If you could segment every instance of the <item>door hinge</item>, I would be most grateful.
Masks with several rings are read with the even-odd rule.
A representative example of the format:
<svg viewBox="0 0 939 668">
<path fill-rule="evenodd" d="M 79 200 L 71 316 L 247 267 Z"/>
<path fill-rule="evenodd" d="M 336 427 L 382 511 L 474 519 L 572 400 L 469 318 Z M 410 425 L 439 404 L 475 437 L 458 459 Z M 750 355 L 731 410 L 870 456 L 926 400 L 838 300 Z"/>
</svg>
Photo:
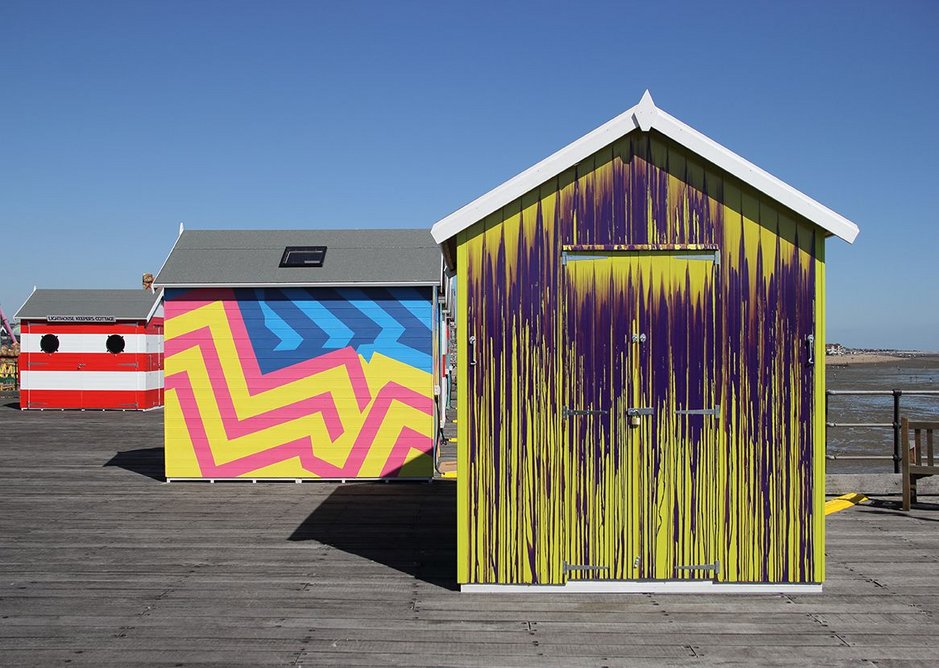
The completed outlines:
<svg viewBox="0 0 939 668">
<path fill-rule="evenodd" d="M 608 571 L 611 569 L 607 566 L 599 566 L 583 564 L 569 564 L 565 561 L 563 564 L 562 571 L 566 574 L 573 571 L 588 571 L 593 572 L 604 571 Z"/>
<path fill-rule="evenodd" d="M 720 405 L 716 405 L 714 408 L 708 409 L 681 409 L 675 410 L 675 414 L 684 415 L 696 415 L 720 417 Z"/>
<path fill-rule="evenodd" d="M 715 575 L 720 573 L 720 561 L 716 559 L 714 563 L 689 565 L 681 566 L 675 566 L 676 570 L 683 571 L 692 571 L 696 570 L 705 571 L 711 571 L 715 573 Z"/>
<path fill-rule="evenodd" d="M 577 416 L 602 415 L 608 414 L 608 410 L 597 409 L 593 410 L 575 409 L 571 409 L 565 406 L 562 410 L 562 416 L 566 418 Z"/>
</svg>

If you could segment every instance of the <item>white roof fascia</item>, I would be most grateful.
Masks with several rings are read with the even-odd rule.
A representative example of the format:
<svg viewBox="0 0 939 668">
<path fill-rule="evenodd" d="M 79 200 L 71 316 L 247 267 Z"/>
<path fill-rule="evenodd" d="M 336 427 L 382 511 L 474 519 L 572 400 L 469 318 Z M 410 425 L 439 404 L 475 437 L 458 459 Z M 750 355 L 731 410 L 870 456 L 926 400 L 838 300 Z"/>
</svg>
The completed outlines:
<svg viewBox="0 0 939 668">
<path fill-rule="evenodd" d="M 632 115 L 638 105 L 626 111 L 506 182 L 439 221 L 433 226 L 431 232 L 436 242 L 440 244 L 453 237 L 459 232 L 554 177 L 635 129 L 637 125 Z"/>
<path fill-rule="evenodd" d="M 32 296 L 37 290 L 37 286 L 34 285 L 32 290 L 29 296 L 24 301 L 14 315 L 12 320 L 16 321 L 20 319 L 19 316 L 20 312 L 22 311 L 26 304 Z"/>
<path fill-rule="evenodd" d="M 177 237 L 174 241 L 174 243 L 169 252 L 165 258 L 158 271 L 154 276 L 154 279 L 158 278 L 163 271 L 168 260 L 171 255 L 175 250 L 184 232 L 184 226 L 182 221 L 179 226 L 179 229 Z"/>
<path fill-rule="evenodd" d="M 638 104 L 506 182 L 437 222 L 431 230 L 436 243 L 441 244 L 475 223 L 634 130 L 648 131 L 654 129 L 708 161 L 805 217 L 832 234 L 850 243 L 854 241 L 859 231 L 854 223 L 780 180 L 682 122 L 657 108 L 647 89 Z"/>
<path fill-rule="evenodd" d="M 857 225 L 808 196 L 663 111 L 654 107 L 654 118 L 652 127 L 666 136 L 780 203 L 803 216 L 832 234 L 852 244 L 859 232 Z"/>
</svg>

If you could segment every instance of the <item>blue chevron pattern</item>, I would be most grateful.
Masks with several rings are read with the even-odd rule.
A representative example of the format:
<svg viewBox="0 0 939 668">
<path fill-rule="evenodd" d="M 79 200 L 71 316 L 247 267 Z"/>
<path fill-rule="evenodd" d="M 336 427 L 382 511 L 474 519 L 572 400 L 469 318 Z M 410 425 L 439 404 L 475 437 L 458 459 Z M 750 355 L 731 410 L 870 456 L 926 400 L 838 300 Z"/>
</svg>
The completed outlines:
<svg viewBox="0 0 939 668">
<path fill-rule="evenodd" d="M 375 351 L 431 373 L 433 307 L 429 289 L 425 295 L 413 288 L 289 288 L 256 290 L 236 289 L 235 294 L 261 370 L 266 374 L 350 345 L 368 361 Z"/>
</svg>

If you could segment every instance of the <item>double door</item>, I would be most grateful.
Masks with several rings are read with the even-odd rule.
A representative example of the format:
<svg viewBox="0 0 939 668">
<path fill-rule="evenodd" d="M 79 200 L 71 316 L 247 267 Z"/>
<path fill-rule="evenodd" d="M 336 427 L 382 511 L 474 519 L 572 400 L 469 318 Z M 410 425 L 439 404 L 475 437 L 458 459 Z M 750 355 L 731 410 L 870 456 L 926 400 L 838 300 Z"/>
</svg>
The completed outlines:
<svg viewBox="0 0 939 668">
<path fill-rule="evenodd" d="M 715 301 L 719 268 L 715 252 L 650 251 L 597 254 L 565 253 L 563 265 L 564 354 L 565 388 L 562 411 L 562 431 L 566 445 L 565 580 L 703 579 L 719 581 L 726 483 L 719 443 L 721 412 L 717 374 L 717 317 Z"/>
</svg>

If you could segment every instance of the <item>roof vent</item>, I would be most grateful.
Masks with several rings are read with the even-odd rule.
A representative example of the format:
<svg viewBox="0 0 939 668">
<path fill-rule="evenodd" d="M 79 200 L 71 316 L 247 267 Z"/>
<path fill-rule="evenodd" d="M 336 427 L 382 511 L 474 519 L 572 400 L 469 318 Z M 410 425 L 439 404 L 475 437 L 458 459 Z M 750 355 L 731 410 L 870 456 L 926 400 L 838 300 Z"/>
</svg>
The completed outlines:
<svg viewBox="0 0 939 668">
<path fill-rule="evenodd" d="M 322 267 L 324 260 L 327 246 L 287 246 L 284 251 L 279 267 Z"/>
</svg>

